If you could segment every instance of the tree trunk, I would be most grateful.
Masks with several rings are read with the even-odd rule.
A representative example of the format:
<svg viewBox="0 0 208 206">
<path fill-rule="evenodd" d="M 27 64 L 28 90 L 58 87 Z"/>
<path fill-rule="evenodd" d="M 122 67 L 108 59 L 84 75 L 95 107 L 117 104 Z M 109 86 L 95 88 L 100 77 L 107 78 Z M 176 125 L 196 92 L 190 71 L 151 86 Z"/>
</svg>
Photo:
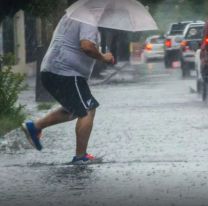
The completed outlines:
<svg viewBox="0 0 208 206">
<path fill-rule="evenodd" d="M 36 101 L 39 102 L 50 102 L 54 101 L 53 97 L 46 91 L 41 82 L 40 71 L 41 67 L 41 63 L 48 47 L 48 44 L 46 32 L 46 27 L 44 18 L 41 22 L 40 18 L 37 22 L 37 31 L 38 39 L 37 56 L 37 64 L 36 81 Z"/>
</svg>

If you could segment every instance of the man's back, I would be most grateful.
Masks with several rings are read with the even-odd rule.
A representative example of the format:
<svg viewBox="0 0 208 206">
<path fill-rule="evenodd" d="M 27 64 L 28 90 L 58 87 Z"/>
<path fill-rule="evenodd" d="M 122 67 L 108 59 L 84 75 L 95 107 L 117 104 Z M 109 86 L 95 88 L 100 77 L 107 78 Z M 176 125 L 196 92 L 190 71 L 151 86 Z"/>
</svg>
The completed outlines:
<svg viewBox="0 0 208 206">
<path fill-rule="evenodd" d="M 52 41 L 46 54 L 43 60 L 41 68 L 42 71 L 49 71 L 53 73 L 65 76 L 81 76 L 87 78 L 89 77 L 92 68 L 94 64 L 94 60 L 81 51 L 80 46 L 80 40 L 86 39 L 96 43 L 98 42 L 98 32 L 97 28 L 86 24 L 69 19 L 65 14 L 60 21 L 53 35 Z"/>
</svg>

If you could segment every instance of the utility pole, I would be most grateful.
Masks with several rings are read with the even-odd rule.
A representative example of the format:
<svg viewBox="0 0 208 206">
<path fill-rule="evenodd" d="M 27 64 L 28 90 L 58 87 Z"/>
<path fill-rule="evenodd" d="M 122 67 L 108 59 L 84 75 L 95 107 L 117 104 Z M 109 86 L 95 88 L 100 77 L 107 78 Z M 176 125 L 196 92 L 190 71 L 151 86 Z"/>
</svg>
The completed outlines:
<svg viewBox="0 0 208 206">
<path fill-rule="evenodd" d="M 3 54 L 3 26 L 1 22 L 0 23 L 0 56 L 4 55 Z"/>
<path fill-rule="evenodd" d="M 1 21 L 0 24 L 0 72 L 2 68 L 2 62 L 3 64 L 2 60 L 3 62 L 2 56 L 3 58 L 3 27 Z"/>
<path fill-rule="evenodd" d="M 14 19 L 14 27 L 15 39 L 14 37 L 15 43 L 15 51 L 16 63 L 21 71 L 21 72 L 26 73 L 27 73 L 26 64 L 26 52 L 25 31 L 25 20 L 24 11 L 22 10 L 20 10 L 15 14 Z"/>
</svg>

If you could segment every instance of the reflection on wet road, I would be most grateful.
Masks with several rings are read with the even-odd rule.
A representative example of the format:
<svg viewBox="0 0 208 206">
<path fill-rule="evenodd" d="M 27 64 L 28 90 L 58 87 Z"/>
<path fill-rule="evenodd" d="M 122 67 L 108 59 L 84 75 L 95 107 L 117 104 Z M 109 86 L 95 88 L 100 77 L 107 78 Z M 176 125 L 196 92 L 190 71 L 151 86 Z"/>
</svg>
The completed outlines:
<svg viewBox="0 0 208 206">
<path fill-rule="evenodd" d="M 163 206 L 171 205 L 192 206 L 207 205 L 208 199 L 208 186 L 207 182 L 208 176 L 208 140 L 207 136 L 208 128 L 208 107 L 202 103 L 196 93 L 190 93 L 190 87 L 194 89 L 195 83 L 193 79 L 182 80 L 180 70 L 166 70 L 161 63 L 152 63 L 147 67 L 141 66 L 128 67 L 119 74 L 114 76 L 108 85 L 93 86 L 92 92 L 102 104 L 98 110 L 92 135 L 89 146 L 89 152 L 98 155 L 104 155 L 104 163 L 80 167 L 68 165 L 74 154 L 75 142 L 74 123 L 58 125 L 45 130 L 43 142 L 44 148 L 42 153 L 29 148 L 20 131 L 11 137 L 11 141 L 16 141 L 16 146 L 21 149 L 7 148 L 0 153 L 0 205 L 6 206 L 47 205 L 62 205 L 85 206 L 104 205 L 108 206 L 115 205 Z"/>
</svg>

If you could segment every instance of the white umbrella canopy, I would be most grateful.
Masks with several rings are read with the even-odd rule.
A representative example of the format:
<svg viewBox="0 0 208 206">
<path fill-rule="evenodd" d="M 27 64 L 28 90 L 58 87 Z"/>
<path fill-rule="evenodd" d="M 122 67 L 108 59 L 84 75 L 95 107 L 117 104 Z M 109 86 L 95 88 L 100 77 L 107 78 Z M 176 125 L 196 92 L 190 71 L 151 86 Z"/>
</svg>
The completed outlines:
<svg viewBox="0 0 208 206">
<path fill-rule="evenodd" d="M 128 31 L 136 32 L 137 31 L 158 30 L 157 24 L 147 10 L 141 3 L 134 0 L 79 0 L 68 8 L 66 11 L 68 16 L 72 19 L 98 27 L 108 28 L 112 29 Z"/>
</svg>

